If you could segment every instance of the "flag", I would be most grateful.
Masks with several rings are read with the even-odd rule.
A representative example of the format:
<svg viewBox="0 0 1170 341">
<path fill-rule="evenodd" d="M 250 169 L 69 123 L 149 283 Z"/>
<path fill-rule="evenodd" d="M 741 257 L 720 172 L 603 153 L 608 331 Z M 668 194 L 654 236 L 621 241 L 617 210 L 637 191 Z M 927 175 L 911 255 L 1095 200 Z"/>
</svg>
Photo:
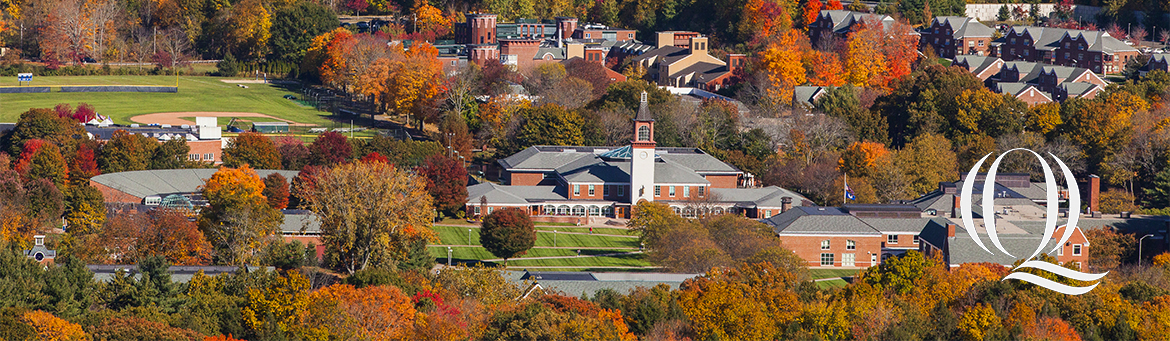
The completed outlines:
<svg viewBox="0 0 1170 341">
<path fill-rule="evenodd" d="M 848 200 L 856 200 L 855 194 L 852 189 L 847 185 L 849 184 L 845 184 L 844 191 L 845 191 L 845 195 Z"/>
</svg>

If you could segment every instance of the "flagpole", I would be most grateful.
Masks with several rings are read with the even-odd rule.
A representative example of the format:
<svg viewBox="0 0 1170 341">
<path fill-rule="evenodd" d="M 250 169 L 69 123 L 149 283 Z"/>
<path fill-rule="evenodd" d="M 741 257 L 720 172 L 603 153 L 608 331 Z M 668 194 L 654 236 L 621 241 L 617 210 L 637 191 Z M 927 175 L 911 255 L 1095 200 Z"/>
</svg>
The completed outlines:
<svg viewBox="0 0 1170 341">
<path fill-rule="evenodd" d="M 848 177 L 847 173 L 845 173 L 844 176 L 843 198 L 842 206 L 843 206 L 847 203 L 848 187 L 847 181 Z"/>
</svg>

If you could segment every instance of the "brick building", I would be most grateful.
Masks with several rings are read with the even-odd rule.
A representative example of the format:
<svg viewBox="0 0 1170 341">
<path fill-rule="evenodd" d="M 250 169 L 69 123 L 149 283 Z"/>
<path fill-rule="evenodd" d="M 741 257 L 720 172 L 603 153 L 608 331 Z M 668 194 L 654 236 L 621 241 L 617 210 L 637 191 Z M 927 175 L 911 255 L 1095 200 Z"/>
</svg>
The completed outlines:
<svg viewBox="0 0 1170 341">
<path fill-rule="evenodd" d="M 932 48 L 940 57 L 953 59 L 961 55 L 968 55 L 987 56 L 990 47 L 994 31 L 973 18 L 956 16 L 943 16 L 934 18 L 929 26 L 921 30 L 922 40 L 918 47 L 924 51 L 928 47 Z"/>
<path fill-rule="evenodd" d="M 996 84 L 995 92 L 1005 94 L 1009 94 L 1026 103 L 1031 107 L 1040 104 L 1053 102 L 1053 98 L 1050 94 L 1043 91 L 1030 84 L 1015 82 L 1002 82 Z"/>
<path fill-rule="evenodd" d="M 738 81 L 737 74 L 741 74 L 746 62 L 746 56 L 741 54 L 729 54 L 727 63 L 709 54 L 709 41 L 707 37 L 692 35 L 687 32 L 661 32 L 657 35 L 660 40 L 657 48 L 648 50 L 630 58 L 631 62 L 643 67 L 654 82 L 661 86 L 692 87 L 713 91 L 729 86 Z M 679 36 L 686 36 L 688 40 L 687 48 L 677 46 Z"/>
<path fill-rule="evenodd" d="M 952 65 L 962 67 L 966 69 L 981 80 L 985 81 L 995 75 L 999 74 L 1005 63 L 1002 59 L 995 57 L 967 55 L 955 56 Z"/>
<path fill-rule="evenodd" d="M 941 219 L 921 216 L 921 211 L 911 205 L 846 205 L 842 207 L 798 207 L 765 220 L 783 242 L 784 246 L 806 261 L 808 266 L 814 268 L 840 267 L 845 268 L 861 268 L 879 265 L 882 260 L 919 248 L 918 234 L 930 224 L 944 224 Z"/>
<path fill-rule="evenodd" d="M 1140 75 L 1144 77 L 1147 72 L 1156 71 L 1170 72 L 1170 54 L 1152 54 L 1147 62 L 1139 71 Z"/>
<path fill-rule="evenodd" d="M 1125 63 L 1139 55 L 1139 51 L 1105 32 L 1022 26 L 1011 27 L 1004 37 L 1000 39 L 992 46 L 991 53 L 1007 61 L 1025 61 L 1083 68 L 1099 73 L 1107 74 L 1121 72 L 1124 68 Z"/>
<path fill-rule="evenodd" d="M 629 218 L 631 206 L 642 200 L 665 202 L 681 215 L 691 217 L 713 214 L 739 214 L 753 218 L 763 218 L 800 206 L 812 205 L 804 196 L 776 187 L 751 187 L 754 177 L 695 148 L 677 148 L 657 147 L 654 138 L 654 122 L 648 111 L 646 99 L 644 95 L 634 122 L 635 139 L 628 145 L 617 147 L 565 146 L 534 146 L 499 161 L 502 170 L 499 178 L 503 184 L 483 183 L 469 186 L 466 208 L 469 217 L 479 216 L 504 207 L 520 207 L 538 220 L 549 221 L 580 222 L 592 217 Z"/>
<path fill-rule="evenodd" d="M 842 10 L 822 10 L 819 14 L 814 22 L 808 25 L 810 40 L 813 46 L 816 46 L 823 41 L 834 39 L 844 40 L 848 34 L 854 31 L 858 25 L 867 21 L 880 23 L 887 29 L 896 21 L 888 15 L 882 15 L 867 13 Z"/>
<path fill-rule="evenodd" d="M 102 192 L 106 203 L 141 204 L 149 206 L 155 206 L 162 205 L 165 198 L 172 195 L 180 196 L 193 205 L 200 206 L 204 203 L 199 188 L 219 170 L 210 168 L 199 168 L 197 169 L 174 169 L 133 171 L 101 174 L 90 179 L 90 185 Z M 299 171 L 270 170 L 256 170 L 257 174 L 262 178 L 274 173 L 279 173 L 291 183 L 292 178 L 299 174 Z"/>
<path fill-rule="evenodd" d="M 1023 91 L 1027 90 L 1023 85 L 1030 85 L 1042 92 L 1049 94 L 1049 100 L 1061 102 L 1069 98 L 1083 97 L 1092 98 L 1109 83 L 1089 69 L 1063 66 L 1056 66 L 1030 62 L 1012 61 L 1005 63 L 998 76 L 991 79 L 992 89 L 1001 93 L 1012 93 L 1016 95 Z M 997 85 L 995 84 L 1016 83 L 1020 85 Z M 1029 92 L 1024 95 L 1035 96 Z M 1033 96 L 1033 100 L 1040 99 Z"/>
</svg>

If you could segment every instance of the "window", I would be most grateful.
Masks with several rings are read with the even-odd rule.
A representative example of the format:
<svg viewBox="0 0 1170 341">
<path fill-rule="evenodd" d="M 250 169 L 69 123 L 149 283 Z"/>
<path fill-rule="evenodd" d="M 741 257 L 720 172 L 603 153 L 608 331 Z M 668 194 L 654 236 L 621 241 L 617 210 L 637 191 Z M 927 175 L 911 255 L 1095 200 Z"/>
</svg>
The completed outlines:
<svg viewBox="0 0 1170 341">
<path fill-rule="evenodd" d="M 1016 38 L 1011 38 L 1010 41 L 1011 44 L 1016 44 Z"/>
<path fill-rule="evenodd" d="M 576 197 L 576 195 L 580 195 L 580 185 L 573 185 L 573 193 Z"/>
<path fill-rule="evenodd" d="M 657 196 L 661 196 L 661 186 L 656 185 L 655 187 L 654 185 L 654 194 L 657 198 Z"/>
<path fill-rule="evenodd" d="M 764 217 L 765 218 L 771 217 L 772 215 L 772 211 L 770 210 L 765 210 Z"/>
<path fill-rule="evenodd" d="M 668 191 L 670 197 L 674 197 L 675 195 L 675 186 L 669 186 Z"/>
<path fill-rule="evenodd" d="M 188 157 L 189 160 L 194 161 L 199 161 L 200 159 L 200 154 L 189 154 Z"/>
<path fill-rule="evenodd" d="M 474 209 L 474 214 L 479 215 L 481 212 L 481 207 L 479 206 L 475 206 Z"/>
<path fill-rule="evenodd" d="M 1071 56 L 1069 52 L 1065 52 L 1064 57 L 1066 59 L 1070 59 L 1070 55 Z"/>
<path fill-rule="evenodd" d="M 1065 42 L 1064 44 L 1064 48 L 1070 48 L 1070 46 L 1069 42 Z"/>
<path fill-rule="evenodd" d="M 638 141 L 649 141 L 650 139 L 650 130 L 648 126 L 642 125 L 644 126 L 639 127 L 638 130 Z"/>
<path fill-rule="evenodd" d="M 698 186 L 697 189 L 698 195 L 699 197 L 703 197 L 705 193 L 705 187 L 701 186 Z"/>
<path fill-rule="evenodd" d="M 975 41 L 968 41 L 968 47 L 974 47 L 975 45 Z"/>
<path fill-rule="evenodd" d="M 915 244 L 919 244 L 920 240 L 920 239 L 919 235 L 914 235 L 913 238 L 912 243 Z"/>
<path fill-rule="evenodd" d="M 1061 247 L 1057 249 L 1058 254 L 1056 255 L 1060 256 L 1063 256 L 1064 252 L 1063 251 L 1064 247 Z"/>
<path fill-rule="evenodd" d="M 821 243 L 821 249 L 824 250 L 829 250 L 830 248 L 830 240 L 823 240 Z"/>
<path fill-rule="evenodd" d="M 603 190 L 603 196 L 607 196 L 611 195 L 608 193 L 610 192 L 609 189 L 610 186 L 608 185 L 604 185 L 602 186 Z"/>
<path fill-rule="evenodd" d="M 490 214 L 492 213 L 493 209 L 493 207 L 488 207 L 487 209 L 487 213 Z"/>
<path fill-rule="evenodd" d="M 834 262 L 834 254 L 830 253 L 822 253 L 821 256 L 821 266 L 833 266 Z"/>
<path fill-rule="evenodd" d="M 212 153 L 205 153 L 203 159 L 206 161 L 214 161 L 214 154 Z"/>
<path fill-rule="evenodd" d="M 1073 244 L 1073 256 L 1078 256 L 1082 255 L 1082 245 L 1080 244 Z"/>
<path fill-rule="evenodd" d="M 1016 53 L 1014 48 L 1010 48 L 1008 57 L 1014 56 Z"/>
<path fill-rule="evenodd" d="M 855 266 L 855 257 L 856 255 L 852 253 L 845 253 L 843 254 L 842 255 L 842 266 L 847 267 L 851 267 Z"/>
<path fill-rule="evenodd" d="M 595 185 L 589 185 L 588 188 L 588 192 L 589 196 L 594 196 L 595 194 Z"/>
<path fill-rule="evenodd" d="M 1027 49 L 1023 50 L 1023 55 L 1025 56 L 1029 56 L 1030 52 L 1030 50 L 1025 50 Z"/>
<path fill-rule="evenodd" d="M 619 186 L 621 185 L 617 186 L 618 190 L 618 196 L 620 197 L 625 195 L 625 189 L 624 191 L 625 186 Z"/>
<path fill-rule="evenodd" d="M 888 235 L 887 242 L 887 243 L 892 244 L 897 244 L 898 242 L 898 235 Z"/>
<path fill-rule="evenodd" d="M 847 250 L 854 250 L 856 249 L 856 245 L 855 241 L 851 240 L 847 240 L 846 247 Z"/>
<path fill-rule="evenodd" d="M 985 46 L 985 44 L 984 40 L 979 40 L 978 42 L 978 46 L 981 47 Z"/>
<path fill-rule="evenodd" d="M 683 197 L 685 198 L 690 197 L 690 192 L 689 190 L 690 186 L 683 186 Z"/>
</svg>

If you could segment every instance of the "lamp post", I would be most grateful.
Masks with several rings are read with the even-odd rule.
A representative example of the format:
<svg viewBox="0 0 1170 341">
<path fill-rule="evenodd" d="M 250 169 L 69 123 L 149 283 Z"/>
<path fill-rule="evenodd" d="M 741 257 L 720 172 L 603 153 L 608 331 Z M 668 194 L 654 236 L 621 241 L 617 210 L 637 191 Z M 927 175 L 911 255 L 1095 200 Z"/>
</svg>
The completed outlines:
<svg viewBox="0 0 1170 341">
<path fill-rule="evenodd" d="M 1152 234 L 1147 234 L 1139 239 L 1139 252 L 1138 265 L 1140 266 L 1142 258 L 1142 242 L 1145 238 L 1153 236 Z"/>
<path fill-rule="evenodd" d="M 452 248 L 448 246 L 447 248 L 448 258 L 447 256 L 448 260 L 447 265 L 450 266 L 451 266 L 452 260 Z"/>
<path fill-rule="evenodd" d="M 468 245 L 472 245 L 471 236 L 472 229 L 470 227 L 468 230 Z"/>
<path fill-rule="evenodd" d="M 558 246 L 557 245 L 557 230 L 554 229 L 554 247 Z"/>
</svg>

